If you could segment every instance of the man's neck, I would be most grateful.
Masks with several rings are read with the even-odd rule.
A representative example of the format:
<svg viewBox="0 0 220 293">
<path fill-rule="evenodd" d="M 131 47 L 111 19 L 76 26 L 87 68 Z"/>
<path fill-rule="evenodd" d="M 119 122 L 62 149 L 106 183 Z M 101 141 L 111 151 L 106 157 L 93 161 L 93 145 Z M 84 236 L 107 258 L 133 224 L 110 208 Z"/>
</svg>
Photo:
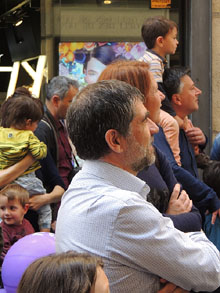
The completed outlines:
<svg viewBox="0 0 220 293">
<path fill-rule="evenodd" d="M 177 107 L 176 104 L 172 103 L 171 103 L 174 110 L 177 116 L 181 118 L 183 121 L 184 119 L 188 114 L 181 110 L 181 107 Z"/>
<path fill-rule="evenodd" d="M 59 121 L 59 120 L 56 115 L 56 112 L 53 106 L 50 102 L 51 101 L 46 101 L 46 104 L 45 102 L 47 109 L 48 109 L 50 113 L 53 117 L 55 121 Z"/>
<path fill-rule="evenodd" d="M 122 156 L 119 154 L 111 153 L 107 155 L 101 158 L 100 157 L 100 161 L 110 164 L 117 167 L 130 173 L 134 175 L 135 177 L 137 174 L 138 173 L 130 169 L 127 165 L 122 163 L 122 160 L 120 160 L 119 156 Z"/>
</svg>

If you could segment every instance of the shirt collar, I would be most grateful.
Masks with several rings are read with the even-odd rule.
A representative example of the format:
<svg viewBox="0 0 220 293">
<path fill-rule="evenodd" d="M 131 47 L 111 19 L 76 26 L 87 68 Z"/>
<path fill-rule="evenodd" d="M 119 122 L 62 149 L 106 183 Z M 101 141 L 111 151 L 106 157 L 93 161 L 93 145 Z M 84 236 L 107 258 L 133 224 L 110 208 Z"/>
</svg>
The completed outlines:
<svg viewBox="0 0 220 293">
<path fill-rule="evenodd" d="M 150 187 L 142 180 L 138 178 L 132 174 L 122 169 L 108 163 L 103 162 L 99 160 L 86 160 L 83 164 L 83 172 L 91 173 L 96 176 L 100 177 L 110 182 L 115 186 L 121 189 L 126 190 L 140 194 L 145 200 L 150 190 Z"/>
<path fill-rule="evenodd" d="M 167 62 L 166 58 L 164 58 L 158 54 L 153 50 L 151 49 L 147 49 L 147 51 L 155 55 L 163 61 L 161 62 L 165 65 L 167 65 L 168 62 Z"/>
</svg>

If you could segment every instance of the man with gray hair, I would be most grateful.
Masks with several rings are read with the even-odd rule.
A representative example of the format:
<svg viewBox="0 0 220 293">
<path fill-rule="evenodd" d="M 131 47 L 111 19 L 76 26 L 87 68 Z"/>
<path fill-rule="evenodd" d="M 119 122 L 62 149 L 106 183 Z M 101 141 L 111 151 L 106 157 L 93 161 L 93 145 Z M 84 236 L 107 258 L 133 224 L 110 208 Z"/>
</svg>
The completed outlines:
<svg viewBox="0 0 220 293">
<path fill-rule="evenodd" d="M 158 131 L 158 127 L 149 119 L 149 113 L 143 103 L 145 98 L 138 89 L 122 81 L 114 80 L 108 80 L 92 84 L 81 90 L 69 107 L 67 115 L 67 127 L 70 138 L 75 146 L 79 156 L 85 160 L 82 169 L 73 179 L 68 189 L 62 198 L 61 206 L 59 210 L 56 229 L 56 248 L 58 252 L 71 250 L 90 253 L 102 257 L 105 265 L 104 269 L 109 279 L 111 293 L 121 293 L 128 292 L 139 293 L 186 292 L 174 287 L 168 291 L 166 286 L 160 291 L 160 277 L 186 290 L 202 291 L 206 290 L 211 291 L 216 289 L 220 282 L 220 258 L 218 250 L 205 236 L 203 232 L 184 233 L 174 228 L 172 221 L 168 218 L 162 216 L 158 210 L 146 200 L 149 190 L 149 186 L 136 176 L 139 171 L 153 163 L 155 159 L 154 150 L 152 144 L 152 136 Z"/>
<path fill-rule="evenodd" d="M 41 168 L 36 175 L 42 180 L 47 192 L 46 196 L 36 196 L 32 197 L 31 202 L 32 209 L 37 209 L 46 202 L 52 204 L 52 221 L 55 222 L 58 208 L 57 202 L 59 202 L 63 193 L 63 188 L 67 188 L 72 178 L 72 174 L 75 173 L 72 158 L 72 151 L 69 143 L 65 125 L 63 120 L 65 119 L 68 106 L 78 91 L 78 82 L 64 76 L 55 76 L 50 82 L 47 87 L 45 106 L 45 111 L 43 119 L 40 122 L 35 132 L 36 136 L 47 145 L 48 152 L 46 161 L 41 161 Z M 35 218 L 34 212 L 32 216 Z"/>
<path fill-rule="evenodd" d="M 72 154 L 71 147 L 69 143 L 64 121 L 68 107 L 74 97 L 78 91 L 78 83 L 74 80 L 71 79 L 64 76 L 55 76 L 49 83 L 47 87 L 45 106 L 45 113 L 43 119 L 41 120 L 35 133 L 38 138 L 46 144 L 54 162 L 54 168 L 58 168 L 59 173 L 64 182 L 66 189 L 71 181 L 71 174 L 73 169 L 72 158 Z"/>
</svg>

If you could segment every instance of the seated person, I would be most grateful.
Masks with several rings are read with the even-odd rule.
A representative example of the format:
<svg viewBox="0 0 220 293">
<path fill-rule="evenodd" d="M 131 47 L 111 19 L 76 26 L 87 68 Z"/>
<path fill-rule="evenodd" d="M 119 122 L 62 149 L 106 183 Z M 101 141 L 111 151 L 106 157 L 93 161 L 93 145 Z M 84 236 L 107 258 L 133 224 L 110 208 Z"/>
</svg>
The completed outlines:
<svg viewBox="0 0 220 293">
<path fill-rule="evenodd" d="M 1 263 L 2 263 L 6 254 L 12 245 L 21 238 L 27 235 L 35 232 L 32 226 L 28 220 L 23 217 L 27 213 L 29 206 L 29 194 L 27 190 L 17 184 L 9 184 L 0 191 L 0 218 L 2 219 L 1 226 L 3 235 L 3 239 L 4 243 L 3 250 L 1 254 Z"/>
<path fill-rule="evenodd" d="M 62 253 L 51 255 L 37 259 L 27 268 L 23 275 L 18 287 L 17 292 L 22 293 L 30 292 L 33 293 L 45 292 L 50 293 L 58 292 L 69 293 L 67 292 L 76 293 L 110 293 L 108 280 L 103 270 L 103 263 L 100 258 L 93 257 L 87 254 L 81 254 L 70 251 Z"/>
<path fill-rule="evenodd" d="M 0 148 L 1 152 L 0 159 L 0 163 L 1 169 L 5 169 L 23 159 L 29 151 L 35 159 L 41 159 L 45 157 L 47 153 L 47 148 L 45 144 L 39 141 L 37 137 L 33 133 L 43 114 L 42 108 L 40 106 L 39 101 L 34 98 L 21 95 L 15 98 L 10 98 L 3 103 L 2 109 L 1 113 L 4 121 L 3 125 L 0 129 Z M 28 190 L 30 196 L 38 194 L 45 194 L 46 192 L 43 186 L 42 181 L 37 178 L 35 174 L 35 171 L 40 168 L 40 163 L 36 160 L 22 175 L 14 181 Z M 37 211 L 39 215 L 38 223 L 41 231 L 49 232 L 51 227 L 51 209 L 48 204 L 40 207 Z"/>
</svg>

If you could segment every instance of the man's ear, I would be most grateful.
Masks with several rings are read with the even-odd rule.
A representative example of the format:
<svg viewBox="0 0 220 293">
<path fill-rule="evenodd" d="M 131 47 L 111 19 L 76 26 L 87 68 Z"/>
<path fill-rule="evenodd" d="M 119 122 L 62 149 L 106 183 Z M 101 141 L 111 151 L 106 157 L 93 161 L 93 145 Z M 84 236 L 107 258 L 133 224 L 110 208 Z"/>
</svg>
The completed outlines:
<svg viewBox="0 0 220 293">
<path fill-rule="evenodd" d="M 105 137 L 105 139 L 108 145 L 111 150 L 117 153 L 121 153 L 123 151 L 122 144 L 122 137 L 118 132 L 118 131 L 114 129 L 110 129 L 106 132 Z"/>
<path fill-rule="evenodd" d="M 155 44 L 161 48 L 162 46 L 163 48 L 163 37 L 162 36 L 158 36 L 156 39 Z"/>
<path fill-rule="evenodd" d="M 181 98 L 180 94 L 173 94 L 172 97 L 172 103 L 174 103 L 176 105 L 181 106 L 182 105 Z"/>
<path fill-rule="evenodd" d="M 60 97 L 58 95 L 54 95 L 51 99 L 51 101 L 55 107 L 58 107 L 60 101 Z"/>
</svg>

